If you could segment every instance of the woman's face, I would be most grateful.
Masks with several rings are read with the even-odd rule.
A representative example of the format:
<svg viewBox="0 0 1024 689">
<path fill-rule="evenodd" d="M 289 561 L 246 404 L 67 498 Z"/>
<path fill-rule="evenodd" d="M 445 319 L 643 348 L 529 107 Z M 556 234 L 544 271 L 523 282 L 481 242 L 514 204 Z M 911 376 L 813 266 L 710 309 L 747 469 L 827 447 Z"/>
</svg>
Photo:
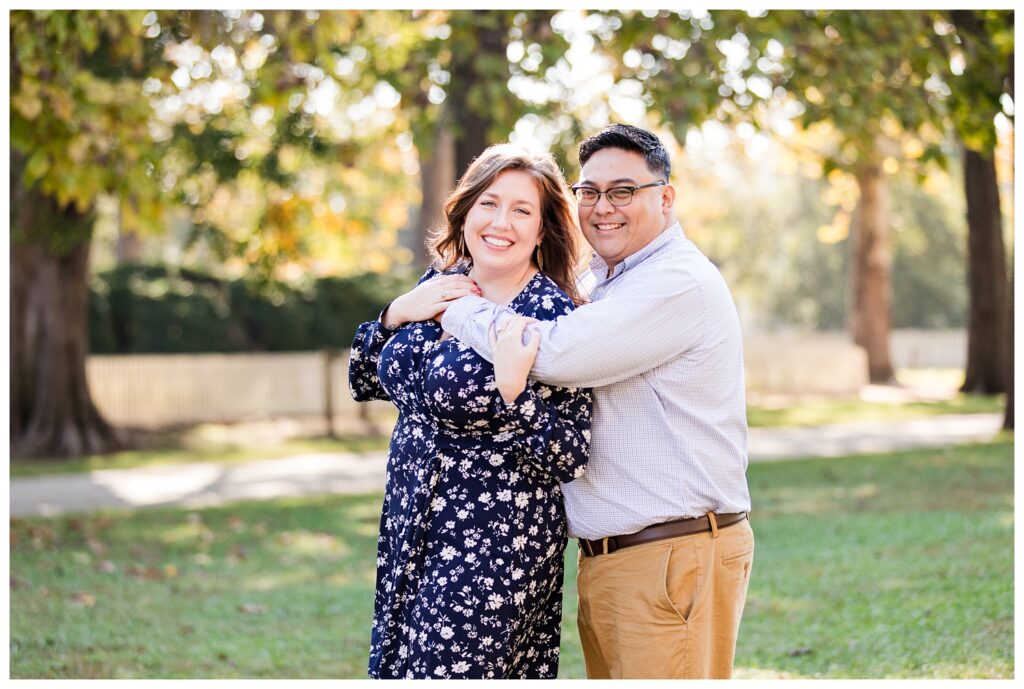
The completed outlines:
<svg viewBox="0 0 1024 689">
<path fill-rule="evenodd" d="M 476 201 L 466 216 L 464 229 L 467 248 L 472 257 L 475 269 L 495 273 L 523 271 L 529 265 L 532 253 L 541 240 L 541 200 L 538 186 L 529 174 L 516 170 L 502 172 Z"/>
</svg>

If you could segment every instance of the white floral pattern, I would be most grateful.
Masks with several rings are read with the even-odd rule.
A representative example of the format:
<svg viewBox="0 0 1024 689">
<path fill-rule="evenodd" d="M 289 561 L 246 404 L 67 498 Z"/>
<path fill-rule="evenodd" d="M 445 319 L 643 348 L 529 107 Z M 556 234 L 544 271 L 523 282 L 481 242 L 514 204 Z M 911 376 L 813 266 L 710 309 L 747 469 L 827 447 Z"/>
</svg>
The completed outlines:
<svg viewBox="0 0 1024 689">
<path fill-rule="evenodd" d="M 376 678 L 552 678 L 557 675 L 560 634 L 563 554 L 568 534 L 560 485 L 582 475 L 589 454 L 591 391 L 547 386 L 532 382 L 512 404 L 505 403 L 496 391 L 493 366 L 453 337 L 439 342 L 441 327 L 435 322 L 415 322 L 390 332 L 375 321 L 361 324 L 351 348 L 349 382 L 355 400 L 390 399 L 400 411 L 391 441 L 378 547 L 376 593 L 368 674 Z M 509 306 L 520 314 L 543 320 L 551 320 L 573 309 L 572 301 L 546 276 L 539 272 Z M 420 281 L 438 274 L 431 268 Z"/>
</svg>

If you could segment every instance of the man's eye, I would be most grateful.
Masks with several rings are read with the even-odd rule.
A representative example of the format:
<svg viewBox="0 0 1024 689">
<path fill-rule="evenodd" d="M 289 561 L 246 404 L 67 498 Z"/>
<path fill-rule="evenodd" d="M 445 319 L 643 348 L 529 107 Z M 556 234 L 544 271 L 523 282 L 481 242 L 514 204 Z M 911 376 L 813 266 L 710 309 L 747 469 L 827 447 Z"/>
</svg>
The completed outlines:
<svg viewBox="0 0 1024 689">
<path fill-rule="evenodd" d="M 632 192 L 631 189 L 623 187 L 619 187 L 611 189 L 607 192 L 607 195 L 617 200 L 624 200 L 632 196 Z"/>
</svg>

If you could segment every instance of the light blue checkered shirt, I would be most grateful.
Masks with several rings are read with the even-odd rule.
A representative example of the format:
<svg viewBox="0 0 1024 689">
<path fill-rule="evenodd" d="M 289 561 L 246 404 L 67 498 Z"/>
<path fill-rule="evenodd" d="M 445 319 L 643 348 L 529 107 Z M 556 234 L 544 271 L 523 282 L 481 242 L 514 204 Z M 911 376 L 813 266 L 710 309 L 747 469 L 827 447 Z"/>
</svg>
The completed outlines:
<svg viewBox="0 0 1024 689">
<path fill-rule="evenodd" d="M 532 325 L 542 333 L 542 342 L 530 377 L 552 385 L 595 388 L 590 460 L 584 476 L 562 486 L 571 536 L 592 539 L 633 533 L 652 524 L 714 512 L 723 513 L 749 511 L 750 499 L 745 475 L 747 464 L 747 432 L 741 331 L 736 309 L 722 275 L 674 223 L 640 251 L 622 261 L 607 279 L 607 265 L 596 254 L 580 283 L 593 283 L 589 303 L 556 320 Z M 444 329 L 492 361 L 488 330 L 504 321 L 512 312 L 479 297 L 465 297 L 451 304 L 442 319 Z"/>
</svg>

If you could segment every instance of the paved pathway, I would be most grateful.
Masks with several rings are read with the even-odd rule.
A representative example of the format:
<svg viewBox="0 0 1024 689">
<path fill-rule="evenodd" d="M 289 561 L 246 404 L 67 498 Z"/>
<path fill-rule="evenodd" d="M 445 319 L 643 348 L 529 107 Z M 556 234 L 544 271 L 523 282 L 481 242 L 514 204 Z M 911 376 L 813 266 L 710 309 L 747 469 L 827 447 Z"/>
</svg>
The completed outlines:
<svg viewBox="0 0 1024 689">
<path fill-rule="evenodd" d="M 362 454 L 311 454 L 240 464 L 197 463 L 159 466 L 120 470 L 102 470 L 89 473 L 11 479 L 10 486 L 10 516 L 49 516 L 107 508 L 135 508 L 161 506 L 207 507 L 239 499 L 258 499 L 338 493 L 359 494 L 383 489 L 386 452 L 380 451 Z M 806 428 L 751 428 L 748 449 L 752 462 L 877 452 L 987 440 L 997 433 L 1002 423 L 1002 414 L 948 415 L 897 422 L 868 422 Z"/>
</svg>

